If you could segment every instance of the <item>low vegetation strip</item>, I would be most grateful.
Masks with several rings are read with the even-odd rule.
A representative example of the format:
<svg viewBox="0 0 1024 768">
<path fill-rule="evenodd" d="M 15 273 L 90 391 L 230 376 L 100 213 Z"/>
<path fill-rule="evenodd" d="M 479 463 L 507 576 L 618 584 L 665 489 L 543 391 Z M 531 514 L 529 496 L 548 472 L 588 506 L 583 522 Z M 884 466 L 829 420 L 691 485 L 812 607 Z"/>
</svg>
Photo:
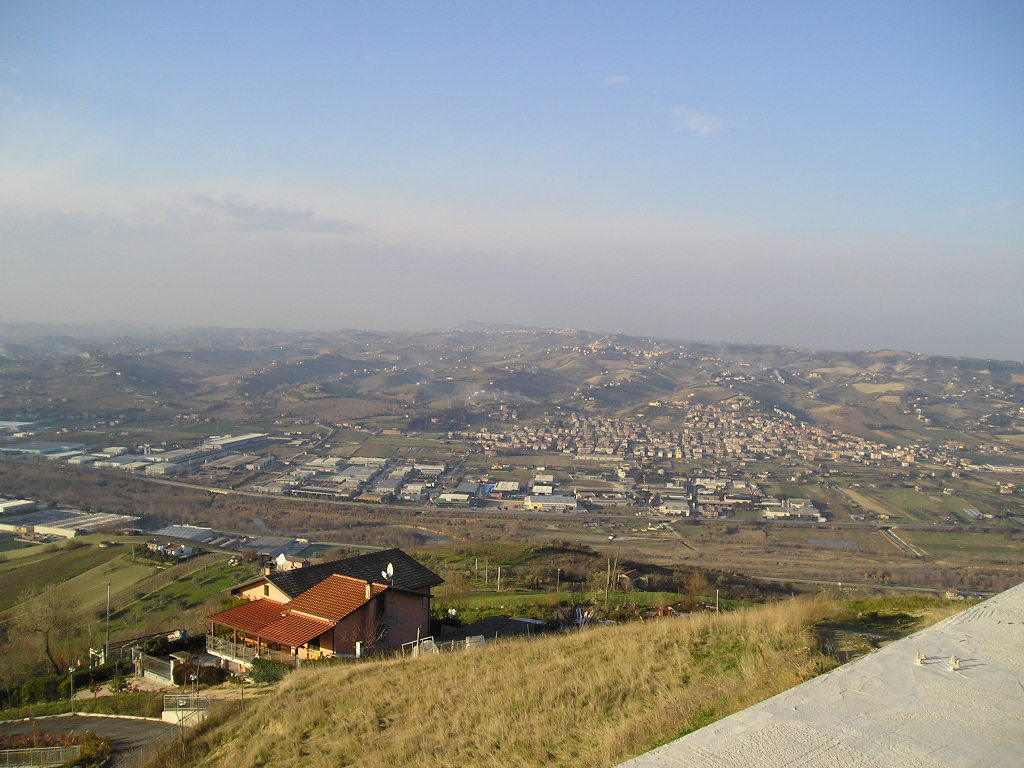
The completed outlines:
<svg viewBox="0 0 1024 768">
<path fill-rule="evenodd" d="M 842 614 L 839 604 L 824 598 L 807 598 L 720 615 L 702 614 L 589 630 L 528 641 L 496 643 L 478 651 L 302 671 L 287 676 L 277 692 L 221 725 L 196 735 L 186 764 L 202 766 L 359 766 L 364 767 L 480 765 L 554 766 L 611 766 L 746 706 L 769 697 L 834 666 L 834 659 L 819 652 L 813 625 Z"/>
<path fill-rule="evenodd" d="M 159 718 L 161 713 L 161 700 L 159 694 L 144 692 L 130 692 L 112 696 L 99 697 L 90 699 L 78 699 L 72 703 L 68 700 L 39 703 L 0 710 L 0 722 L 63 714 L 73 712 L 118 715 L 126 715 L 140 717 Z"/>
</svg>

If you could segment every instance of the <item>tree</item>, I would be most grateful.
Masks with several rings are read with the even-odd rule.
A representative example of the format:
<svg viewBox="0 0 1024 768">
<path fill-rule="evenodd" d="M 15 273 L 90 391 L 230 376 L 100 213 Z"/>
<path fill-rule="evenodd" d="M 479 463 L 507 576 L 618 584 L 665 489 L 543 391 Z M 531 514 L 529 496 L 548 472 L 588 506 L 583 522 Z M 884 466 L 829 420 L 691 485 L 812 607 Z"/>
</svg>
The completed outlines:
<svg viewBox="0 0 1024 768">
<path fill-rule="evenodd" d="M 694 571 L 686 577 L 685 586 L 687 594 L 695 601 L 710 596 L 711 586 L 709 581 L 704 573 L 700 571 Z"/>
<path fill-rule="evenodd" d="M 2 690 L 1 707 L 7 707 L 12 706 L 13 694 L 14 690 L 24 674 L 13 652 L 12 644 L 6 631 L 6 625 L 0 625 L 4 628 L 0 631 L 0 686 Z"/>
<path fill-rule="evenodd" d="M 52 584 L 40 590 L 32 589 L 24 593 L 19 600 L 20 609 L 16 617 L 16 625 L 21 630 L 35 635 L 42 642 L 42 650 L 54 673 L 60 675 L 66 671 L 66 665 L 59 664 L 53 653 L 60 643 L 70 636 L 78 624 L 78 620 L 69 607 L 65 594 L 59 584 Z"/>
<path fill-rule="evenodd" d="M 110 683 L 110 692 L 116 695 L 131 692 L 132 688 L 131 682 L 122 674 L 118 672 Z"/>
</svg>

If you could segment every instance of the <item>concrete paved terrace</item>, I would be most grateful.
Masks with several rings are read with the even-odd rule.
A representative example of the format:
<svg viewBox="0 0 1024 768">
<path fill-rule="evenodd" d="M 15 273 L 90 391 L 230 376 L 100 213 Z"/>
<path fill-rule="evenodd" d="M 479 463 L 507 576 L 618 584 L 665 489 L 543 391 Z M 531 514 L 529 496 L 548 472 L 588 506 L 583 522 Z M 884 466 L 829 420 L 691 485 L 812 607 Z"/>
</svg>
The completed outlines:
<svg viewBox="0 0 1024 768">
<path fill-rule="evenodd" d="M 620 768 L 830 768 L 881 766 L 900 768 L 1000 767 L 1024 765 L 1024 585 L 1019 585 L 960 614 L 623 764 Z"/>
</svg>

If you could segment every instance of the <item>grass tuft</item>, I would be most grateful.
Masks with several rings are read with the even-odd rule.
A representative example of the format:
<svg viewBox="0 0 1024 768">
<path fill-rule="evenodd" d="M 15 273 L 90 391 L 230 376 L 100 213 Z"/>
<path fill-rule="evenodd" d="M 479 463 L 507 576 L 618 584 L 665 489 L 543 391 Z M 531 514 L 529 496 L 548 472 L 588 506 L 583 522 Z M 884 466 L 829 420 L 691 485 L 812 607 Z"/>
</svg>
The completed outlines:
<svg viewBox="0 0 1024 768">
<path fill-rule="evenodd" d="M 827 598 L 807 598 L 720 615 L 706 614 L 589 630 L 566 635 L 492 644 L 483 650 L 411 660 L 399 659 L 289 674 L 275 694 L 250 705 L 245 712 L 197 736 L 193 764 L 200 766 L 300 766 L 307 768 L 346 765 L 374 768 L 399 765 L 612 765 L 790 687 L 834 665 L 834 661 L 817 650 L 812 626 L 824 618 L 839 616 L 840 608 Z"/>
</svg>

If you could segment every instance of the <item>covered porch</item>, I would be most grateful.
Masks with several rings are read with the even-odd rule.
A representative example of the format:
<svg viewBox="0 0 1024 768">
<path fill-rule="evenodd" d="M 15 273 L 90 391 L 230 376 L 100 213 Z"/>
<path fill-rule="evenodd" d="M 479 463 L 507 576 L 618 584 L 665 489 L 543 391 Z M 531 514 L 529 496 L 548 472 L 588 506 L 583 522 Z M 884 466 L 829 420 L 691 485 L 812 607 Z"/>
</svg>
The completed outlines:
<svg viewBox="0 0 1024 768">
<path fill-rule="evenodd" d="M 336 623 L 313 617 L 289 613 L 283 604 L 268 600 L 257 600 L 208 617 L 210 627 L 206 644 L 208 652 L 212 655 L 243 667 L 251 667 L 256 658 L 271 660 L 294 667 L 307 660 L 333 656 L 333 650 L 322 647 L 321 638 L 327 640 Z"/>
<path fill-rule="evenodd" d="M 219 635 L 208 634 L 206 640 L 206 652 L 225 661 L 251 668 L 253 661 L 257 658 L 270 660 L 296 667 L 301 661 L 294 649 L 284 650 L 276 649 L 267 645 L 261 645 L 258 638 L 242 638 L 236 641 L 224 635 Z"/>
</svg>

